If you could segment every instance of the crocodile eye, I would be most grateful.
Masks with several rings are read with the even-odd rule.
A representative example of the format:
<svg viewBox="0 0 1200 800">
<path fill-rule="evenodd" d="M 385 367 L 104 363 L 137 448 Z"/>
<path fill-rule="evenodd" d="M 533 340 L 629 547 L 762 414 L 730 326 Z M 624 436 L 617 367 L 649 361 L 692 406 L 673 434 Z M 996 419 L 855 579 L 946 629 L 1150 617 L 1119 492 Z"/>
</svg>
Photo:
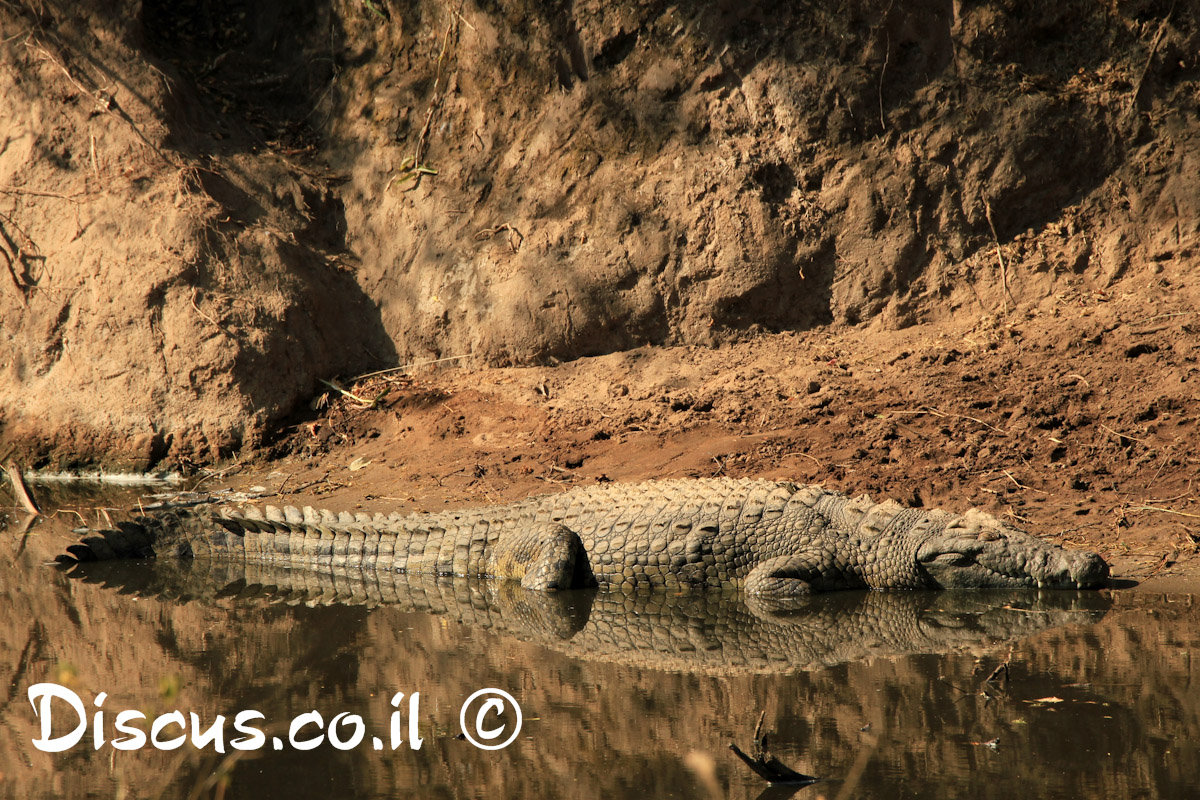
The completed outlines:
<svg viewBox="0 0 1200 800">
<path fill-rule="evenodd" d="M 978 535 L 977 539 L 980 541 L 996 541 L 1002 538 L 998 532 L 991 530 L 983 530 Z"/>
</svg>

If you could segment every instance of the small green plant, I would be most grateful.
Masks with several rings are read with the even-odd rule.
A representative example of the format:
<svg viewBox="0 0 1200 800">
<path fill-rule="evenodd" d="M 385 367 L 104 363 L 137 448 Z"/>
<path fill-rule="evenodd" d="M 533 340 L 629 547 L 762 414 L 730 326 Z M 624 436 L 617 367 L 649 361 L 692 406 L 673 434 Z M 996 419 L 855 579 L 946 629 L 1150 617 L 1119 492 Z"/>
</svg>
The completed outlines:
<svg viewBox="0 0 1200 800">
<path fill-rule="evenodd" d="M 380 10 L 371 0 L 362 0 L 362 3 L 372 12 L 381 19 L 386 21 L 388 19 L 387 15 Z"/>
<path fill-rule="evenodd" d="M 402 185 L 411 179 L 413 184 L 404 190 L 411 191 L 418 187 L 422 176 L 427 175 L 437 175 L 438 171 L 425 164 L 418 164 L 415 157 L 409 156 L 402 161 L 399 168 L 401 173 L 392 178 L 388 184 L 388 189 L 398 183 Z"/>
</svg>

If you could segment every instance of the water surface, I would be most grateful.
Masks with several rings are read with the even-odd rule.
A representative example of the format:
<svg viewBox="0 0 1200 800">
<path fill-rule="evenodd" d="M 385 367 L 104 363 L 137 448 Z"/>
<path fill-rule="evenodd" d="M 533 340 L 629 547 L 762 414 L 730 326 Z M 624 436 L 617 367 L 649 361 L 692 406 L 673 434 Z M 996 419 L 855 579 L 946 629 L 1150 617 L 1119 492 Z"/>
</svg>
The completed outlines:
<svg viewBox="0 0 1200 800">
<path fill-rule="evenodd" d="M 820 596 L 785 613 L 725 595 L 631 597 L 593 592 L 532 595 L 512 585 L 478 581 L 410 581 L 401 576 L 325 575 L 195 564 L 97 564 L 69 575 L 49 565 L 81 518 L 64 512 L 23 532 L 20 519 L 6 519 L 0 573 L 0 782 L 9 796 L 223 797 L 758 797 L 767 785 L 729 752 L 730 741 L 748 751 L 761 712 L 773 756 L 822 782 L 795 791 L 798 798 L 1075 798 L 1186 797 L 1200 784 L 1200 688 L 1193 656 L 1200 641 L 1200 612 L 1192 596 L 1115 592 L 842 593 Z M 33 744 L 40 731 L 27 692 L 39 682 L 66 687 L 94 714 L 96 696 L 105 692 L 105 743 L 97 749 L 90 731 L 64 753 L 44 753 Z M 176 710 L 196 713 L 204 728 L 225 715 L 225 754 L 187 742 L 175 750 L 115 750 L 113 719 L 130 708 L 152 720 Z M 513 696 L 525 715 L 518 737 L 504 749 L 483 751 L 462 738 L 458 710 L 472 692 L 500 688 Z M 328 743 L 303 752 L 288 744 L 288 722 L 315 709 L 326 723 L 343 711 L 363 718 L 363 743 L 346 751 Z M 284 744 L 243 752 L 232 749 L 234 716 L 255 709 L 266 718 L 253 724 Z M 62 701 L 54 701 L 55 736 L 69 732 L 77 718 Z M 421 750 L 409 747 L 408 697 L 421 693 L 416 720 Z M 392 750 L 390 699 L 400 691 L 400 747 Z M 510 713 L 484 717 L 485 727 L 514 730 Z M 83 521 L 104 520 L 91 500 Z M 300 729 L 301 743 L 320 734 L 313 725 Z M 127 495 L 107 499 L 113 508 L 130 504 Z"/>
</svg>

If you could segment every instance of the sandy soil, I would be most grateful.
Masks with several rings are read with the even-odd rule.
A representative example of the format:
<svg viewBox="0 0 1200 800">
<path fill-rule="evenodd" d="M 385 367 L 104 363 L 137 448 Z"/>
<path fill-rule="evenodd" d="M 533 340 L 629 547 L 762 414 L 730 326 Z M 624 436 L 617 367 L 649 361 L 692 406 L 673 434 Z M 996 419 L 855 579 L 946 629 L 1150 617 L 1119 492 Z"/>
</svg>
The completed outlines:
<svg viewBox="0 0 1200 800">
<path fill-rule="evenodd" d="M 508 498 L 582 482 L 713 474 L 782 476 L 929 506 L 982 507 L 1072 546 L 1096 548 L 1132 577 L 1190 572 L 1197 548 L 1197 333 L 1200 328 L 1200 20 L 1193 5 L 1159 2 L 811 3 L 459 3 L 425 1 L 15 2 L 0 5 L 0 450 L 35 468 L 179 469 L 214 486 L 224 476 L 298 500 L 316 495 L 328 505 L 419 508 Z"/>
<path fill-rule="evenodd" d="M 843 491 L 892 497 L 911 505 L 985 509 L 1068 546 L 1097 550 L 1126 578 L 1200 576 L 1200 498 L 1197 493 L 1196 409 L 1200 406 L 1200 373 L 1195 346 L 1197 315 L 1170 311 L 1176 276 L 1160 275 L 1161 305 L 1147 306 L 1147 292 L 1118 295 L 1086 291 L 1054 298 L 1012 323 L 979 313 L 971 326 L 915 327 L 882 335 L 876 330 L 767 335 L 722 348 L 648 348 L 542 368 L 422 371 L 415 375 L 379 375 L 343 387 L 359 400 L 331 390 L 318 399 L 325 407 L 294 423 L 264 455 L 205 480 L 231 479 L 241 489 L 257 484 L 278 495 L 267 502 L 309 503 L 341 508 L 430 510 L 448 505 L 494 502 L 596 481 L 629 481 L 680 476 L 755 475 L 830 485 Z"/>
</svg>

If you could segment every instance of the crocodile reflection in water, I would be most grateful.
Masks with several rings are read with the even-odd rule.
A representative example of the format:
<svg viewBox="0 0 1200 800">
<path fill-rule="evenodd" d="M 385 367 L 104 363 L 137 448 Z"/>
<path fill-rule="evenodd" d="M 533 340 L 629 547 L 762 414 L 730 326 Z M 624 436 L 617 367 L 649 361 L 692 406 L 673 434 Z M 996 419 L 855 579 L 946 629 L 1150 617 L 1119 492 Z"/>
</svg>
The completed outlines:
<svg viewBox="0 0 1200 800">
<path fill-rule="evenodd" d="M 109 562 L 74 566 L 69 576 L 128 592 L 186 602 L 216 602 L 380 606 L 446 616 L 458 622 L 549 647 L 575 658 L 614 662 L 652 669 L 718 674 L 796 672 L 877 657 L 966 652 L 1027 637 L 1049 628 L 1099 621 L 1111 603 L 1105 595 L 1092 592 L 1001 590 L 958 592 L 863 592 L 826 594 L 794 599 L 787 608 L 757 603 L 754 598 L 732 592 L 642 593 L 594 591 L 548 594 L 527 592 L 510 582 L 337 569 L 317 571 L 199 560 L 148 564 Z"/>
</svg>

